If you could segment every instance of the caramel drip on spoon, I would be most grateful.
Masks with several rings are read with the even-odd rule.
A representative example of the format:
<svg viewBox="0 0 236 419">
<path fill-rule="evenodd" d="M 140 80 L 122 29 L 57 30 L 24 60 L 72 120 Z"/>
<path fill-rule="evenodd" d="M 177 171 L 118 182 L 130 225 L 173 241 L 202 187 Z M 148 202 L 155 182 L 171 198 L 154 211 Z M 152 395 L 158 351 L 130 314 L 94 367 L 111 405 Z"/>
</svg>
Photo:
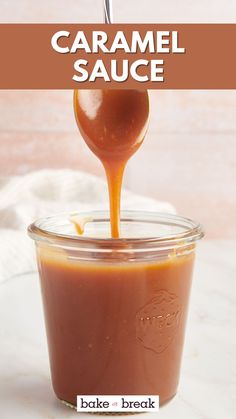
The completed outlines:
<svg viewBox="0 0 236 419">
<path fill-rule="evenodd" d="M 108 184 L 110 207 L 111 237 L 115 238 L 120 238 L 120 201 L 122 182 L 124 170 L 128 160 L 137 150 L 140 146 L 146 133 L 149 116 L 149 101 L 147 91 L 127 90 L 110 90 L 76 90 L 74 94 L 74 107 L 75 115 L 78 127 L 83 138 L 94 154 L 99 158 L 105 169 Z"/>
</svg>

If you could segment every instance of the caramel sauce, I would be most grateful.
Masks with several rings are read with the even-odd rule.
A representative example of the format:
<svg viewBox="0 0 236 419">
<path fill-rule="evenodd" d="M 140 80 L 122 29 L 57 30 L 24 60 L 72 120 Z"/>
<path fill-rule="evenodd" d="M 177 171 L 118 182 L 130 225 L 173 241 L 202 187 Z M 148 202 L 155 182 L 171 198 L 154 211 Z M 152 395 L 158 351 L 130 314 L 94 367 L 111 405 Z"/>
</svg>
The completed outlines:
<svg viewBox="0 0 236 419">
<path fill-rule="evenodd" d="M 92 217 L 78 217 L 77 215 L 73 215 L 73 213 L 70 217 L 69 221 L 73 224 L 74 224 L 76 231 L 78 235 L 83 235 L 85 227 L 85 225 L 89 222 L 93 221 Z"/>
<path fill-rule="evenodd" d="M 38 259 L 49 349 L 53 388 L 58 398 L 76 406 L 76 396 L 82 394 L 100 395 L 109 394 L 159 394 L 161 405 L 175 395 L 178 383 L 184 335 L 194 256 L 193 254 L 161 260 L 128 262 L 116 260 L 111 262 L 108 255 L 99 261 L 81 261 L 73 256 L 73 251 L 63 253 L 60 249 L 51 248 L 47 244 L 38 246 Z"/>
<path fill-rule="evenodd" d="M 74 95 L 74 107 L 76 120 L 82 136 L 93 153 L 99 158 L 103 165 L 105 170 L 108 184 L 110 207 L 111 235 L 114 239 L 120 237 L 120 199 L 122 182 L 124 170 L 128 160 L 137 150 L 140 146 L 144 138 L 147 129 L 149 114 L 149 101 L 147 91 L 127 90 L 75 90 Z"/>
<path fill-rule="evenodd" d="M 87 394 L 96 395 L 132 395 L 159 394 L 161 405 L 172 398 L 176 392 L 178 383 L 194 256 L 194 252 L 174 251 L 167 256 L 161 255 L 161 249 L 151 259 L 149 254 L 144 261 L 139 252 L 130 259 L 120 251 L 120 257 L 112 240 L 110 249 L 115 251 L 96 254 L 96 248 L 84 248 L 81 256 L 81 244 L 78 239 L 78 246 L 53 246 L 47 243 L 38 243 L 37 253 L 45 315 L 53 388 L 58 398 L 75 406 L 77 395 Z M 110 200 L 111 233 L 114 238 L 119 237 L 120 195 L 123 173 L 128 160 L 140 146 L 146 133 L 149 111 L 148 92 L 129 90 L 89 90 L 74 92 L 74 107 L 78 126 L 85 141 L 89 147 L 101 161 L 106 171 Z M 82 234 L 86 223 L 90 219 L 82 219 L 72 215 L 70 221 L 75 225 L 78 234 Z"/>
</svg>

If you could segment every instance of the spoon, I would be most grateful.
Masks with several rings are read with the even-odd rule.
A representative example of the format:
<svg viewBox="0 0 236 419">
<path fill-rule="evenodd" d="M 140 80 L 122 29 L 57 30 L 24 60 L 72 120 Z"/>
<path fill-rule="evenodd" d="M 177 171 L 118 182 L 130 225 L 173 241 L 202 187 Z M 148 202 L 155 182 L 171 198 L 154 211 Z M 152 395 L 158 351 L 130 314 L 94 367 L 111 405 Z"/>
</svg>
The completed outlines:
<svg viewBox="0 0 236 419">
<path fill-rule="evenodd" d="M 76 90 L 74 93 L 74 107 L 77 124 L 83 138 L 91 150 L 101 161 L 105 169 L 108 183 L 110 202 L 111 228 L 112 237 L 119 237 L 120 196 L 123 174 L 127 161 L 137 150 L 140 146 L 145 136 L 148 124 L 149 112 L 149 101 L 147 91 L 129 90 Z"/>
<path fill-rule="evenodd" d="M 104 19 L 106 24 L 110 24 L 113 23 L 112 8 L 112 0 L 105 0 L 103 1 L 104 5 Z"/>
<path fill-rule="evenodd" d="M 104 90 L 74 90 L 74 108 L 77 124 L 83 138 L 93 153 L 99 158 L 103 165 L 106 173 L 109 191 L 111 232 L 112 237 L 116 238 L 120 236 L 120 198 L 123 175 L 126 164 L 129 159 L 137 150 L 140 146 L 145 136 L 148 124 L 149 114 L 149 100 L 147 91 L 131 90 L 117 90 L 108 89 Z M 106 23 L 111 23 L 112 19 L 111 0 L 104 0 L 104 14 Z"/>
</svg>

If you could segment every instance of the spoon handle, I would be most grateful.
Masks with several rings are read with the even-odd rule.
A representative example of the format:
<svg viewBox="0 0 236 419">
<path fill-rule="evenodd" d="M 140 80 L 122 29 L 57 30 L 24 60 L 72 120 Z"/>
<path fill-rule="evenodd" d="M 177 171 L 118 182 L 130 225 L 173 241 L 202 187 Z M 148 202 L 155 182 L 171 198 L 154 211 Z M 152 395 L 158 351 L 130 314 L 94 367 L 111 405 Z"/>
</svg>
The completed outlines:
<svg viewBox="0 0 236 419">
<path fill-rule="evenodd" d="M 113 23 L 112 5 L 112 0 L 103 0 L 104 6 L 104 15 L 105 23 L 109 24 Z"/>
</svg>

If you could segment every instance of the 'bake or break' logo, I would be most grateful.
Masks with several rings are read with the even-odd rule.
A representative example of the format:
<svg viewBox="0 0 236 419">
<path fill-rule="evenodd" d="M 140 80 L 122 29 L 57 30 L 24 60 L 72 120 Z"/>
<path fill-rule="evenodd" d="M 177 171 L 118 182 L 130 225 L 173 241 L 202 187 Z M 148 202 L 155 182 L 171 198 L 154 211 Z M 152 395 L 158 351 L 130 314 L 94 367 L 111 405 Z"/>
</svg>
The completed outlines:
<svg viewBox="0 0 236 419">
<path fill-rule="evenodd" d="M 159 409 L 159 396 L 157 395 L 97 395 L 98 396 L 90 395 L 77 395 L 77 412 L 104 413 L 123 413 L 134 412 L 132 413 L 141 412 L 157 412 Z"/>
<path fill-rule="evenodd" d="M 180 310 L 178 298 L 176 295 L 165 290 L 159 290 L 155 297 L 142 307 L 136 314 L 136 337 L 146 349 L 148 349 L 158 354 L 162 353 L 170 345 L 176 333 L 180 317 Z"/>
</svg>

